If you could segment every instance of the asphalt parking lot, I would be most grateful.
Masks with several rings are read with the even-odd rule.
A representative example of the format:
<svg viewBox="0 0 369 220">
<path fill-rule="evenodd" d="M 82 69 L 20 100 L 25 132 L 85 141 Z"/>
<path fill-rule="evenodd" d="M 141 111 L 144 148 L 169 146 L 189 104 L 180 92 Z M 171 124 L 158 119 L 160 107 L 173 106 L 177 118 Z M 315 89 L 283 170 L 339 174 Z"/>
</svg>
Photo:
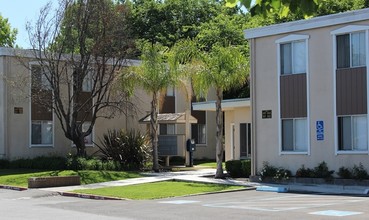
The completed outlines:
<svg viewBox="0 0 369 220">
<path fill-rule="evenodd" d="M 369 197 L 362 197 L 331 195 L 305 194 L 264 192 L 251 190 L 236 192 L 203 195 L 144 201 L 136 201 L 124 200 L 120 201 L 94 200 L 60 196 L 54 193 L 37 190 L 29 190 L 21 192 L 10 190 L 0 189 L 0 207 L 1 219 L 95 219 L 214 219 L 334 219 L 341 217 L 347 219 L 369 219 Z"/>
</svg>

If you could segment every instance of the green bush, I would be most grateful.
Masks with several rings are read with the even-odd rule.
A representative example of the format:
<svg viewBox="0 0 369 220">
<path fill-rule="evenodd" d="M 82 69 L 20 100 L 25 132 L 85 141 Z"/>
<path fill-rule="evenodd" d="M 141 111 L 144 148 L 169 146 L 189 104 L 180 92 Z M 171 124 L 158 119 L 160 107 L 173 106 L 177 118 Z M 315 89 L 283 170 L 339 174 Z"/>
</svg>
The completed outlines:
<svg viewBox="0 0 369 220">
<path fill-rule="evenodd" d="M 337 173 L 337 174 L 340 178 L 349 179 L 353 178 L 352 169 L 344 167 L 340 167 L 338 172 Z"/>
<path fill-rule="evenodd" d="M 151 153 L 151 147 L 149 146 L 147 137 L 139 132 L 132 131 L 128 132 L 121 130 L 111 130 L 104 134 L 102 140 L 100 140 L 102 146 L 97 145 L 105 159 L 107 160 L 111 159 L 120 163 L 120 164 L 124 170 L 136 170 L 143 169 L 146 162 L 150 159 Z"/>
<path fill-rule="evenodd" d="M 314 177 L 319 178 L 323 178 L 328 179 L 332 178 L 332 174 L 335 172 L 333 170 L 329 170 L 327 165 L 325 161 L 323 161 L 314 168 Z"/>
<path fill-rule="evenodd" d="M 264 161 L 262 170 L 259 174 L 262 181 L 263 180 L 267 177 L 270 177 L 276 180 L 278 180 L 289 179 L 291 175 L 291 171 L 290 170 L 279 167 L 279 168 L 273 166 L 268 163 L 269 162 Z"/>
<path fill-rule="evenodd" d="M 10 164 L 10 162 L 8 160 L 4 159 L 0 159 L 0 169 L 4 169 L 9 168 Z"/>
<path fill-rule="evenodd" d="M 251 172 L 251 161 L 249 160 L 229 160 L 231 161 L 226 161 L 225 164 L 227 172 L 231 177 L 235 178 L 244 177 L 248 178 L 250 176 Z"/>
<path fill-rule="evenodd" d="M 69 156 L 66 162 L 66 167 L 67 169 L 76 170 L 104 170 L 117 171 L 122 170 L 120 163 L 112 160 L 103 160 L 96 158 L 86 158 L 73 156 Z"/>
<path fill-rule="evenodd" d="M 304 178 L 314 177 L 314 172 L 313 170 L 309 168 L 305 168 L 305 167 L 303 164 L 301 168 L 300 168 L 296 171 L 296 175 L 294 176 L 299 177 L 306 177 Z"/>
<path fill-rule="evenodd" d="M 363 163 L 359 163 L 359 165 L 354 165 L 354 166 L 352 170 L 352 175 L 354 179 L 362 180 L 367 179 L 368 179 L 368 174 L 366 170 L 362 164 Z"/>
</svg>

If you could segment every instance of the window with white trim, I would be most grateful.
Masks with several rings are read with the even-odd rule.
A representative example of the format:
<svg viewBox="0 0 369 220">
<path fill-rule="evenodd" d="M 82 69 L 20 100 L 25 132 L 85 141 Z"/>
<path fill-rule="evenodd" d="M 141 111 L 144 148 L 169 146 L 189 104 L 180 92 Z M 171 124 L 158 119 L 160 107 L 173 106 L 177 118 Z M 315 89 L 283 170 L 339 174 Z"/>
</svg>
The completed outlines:
<svg viewBox="0 0 369 220">
<path fill-rule="evenodd" d="M 160 132 L 161 135 L 171 135 L 175 134 L 175 124 L 159 124 Z"/>
<path fill-rule="evenodd" d="M 367 119 L 367 115 L 353 115 L 351 116 L 342 116 L 338 117 L 338 151 L 368 151 L 368 136 Z"/>
<path fill-rule="evenodd" d="M 53 141 L 53 123 L 52 121 L 40 120 L 32 120 L 31 133 L 31 144 L 34 145 L 52 145 Z"/>
<path fill-rule="evenodd" d="M 91 92 L 92 90 L 93 79 L 92 78 L 92 70 L 90 70 L 86 75 L 83 80 L 82 87 L 82 91 L 85 92 Z"/>
<path fill-rule="evenodd" d="M 85 145 L 90 146 L 94 145 L 93 144 L 93 130 L 88 136 L 84 137 L 84 139 Z M 89 128 L 91 124 L 91 122 L 84 122 L 82 126 L 82 132 L 86 132 Z"/>
<path fill-rule="evenodd" d="M 30 124 L 30 138 L 31 146 L 53 146 L 53 122 L 52 99 L 52 92 L 50 89 L 50 84 L 46 77 L 47 73 L 43 72 L 42 68 L 37 65 L 31 65 L 31 103 L 30 113 L 31 117 Z"/>
<path fill-rule="evenodd" d="M 345 68 L 365 66 L 366 64 L 366 47 L 365 34 L 364 30 L 359 32 L 356 32 L 339 35 L 336 36 L 337 62 L 337 68 Z"/>
<path fill-rule="evenodd" d="M 280 71 L 281 75 L 297 74 L 302 73 L 306 73 L 306 42 L 307 41 L 304 40 L 300 41 L 296 41 L 285 43 L 280 44 Z"/>
<path fill-rule="evenodd" d="M 305 118 L 295 118 L 293 119 L 282 119 L 282 151 L 289 152 L 305 152 L 307 151 L 308 141 L 308 134 L 307 130 L 308 128 L 307 123 L 307 119 Z"/>
<path fill-rule="evenodd" d="M 196 144 L 206 144 L 206 124 L 192 124 L 191 129 L 191 135 L 193 139 L 194 139 Z"/>
</svg>

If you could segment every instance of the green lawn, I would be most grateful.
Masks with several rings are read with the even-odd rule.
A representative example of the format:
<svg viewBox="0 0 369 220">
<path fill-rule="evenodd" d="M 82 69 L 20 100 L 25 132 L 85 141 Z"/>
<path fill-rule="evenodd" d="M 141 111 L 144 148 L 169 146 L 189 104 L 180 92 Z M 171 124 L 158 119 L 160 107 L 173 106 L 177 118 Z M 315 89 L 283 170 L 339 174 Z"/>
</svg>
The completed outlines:
<svg viewBox="0 0 369 220">
<path fill-rule="evenodd" d="M 193 183 L 188 182 L 166 181 L 161 182 L 143 184 L 126 186 L 111 187 L 95 189 L 77 190 L 73 192 L 76 192 L 86 194 L 90 194 L 102 196 L 107 196 L 130 199 L 136 200 L 155 199 L 165 198 L 172 197 L 189 195 L 194 194 L 212 192 L 216 192 L 228 190 L 242 189 L 245 187 L 237 186 L 233 186 L 213 184 Z"/>
<path fill-rule="evenodd" d="M 81 183 L 84 184 L 96 183 L 101 182 L 118 180 L 141 177 L 140 173 L 134 172 L 112 171 L 93 171 L 89 170 L 81 171 L 66 170 L 60 171 L 47 171 L 27 169 L 0 169 L 0 185 L 6 185 L 22 187 L 28 187 L 28 178 L 32 177 L 51 176 L 58 176 L 79 175 L 81 178 Z"/>
<path fill-rule="evenodd" d="M 216 162 L 206 161 L 196 161 L 194 162 L 195 166 L 200 167 L 212 168 L 216 169 Z M 223 169 L 225 169 L 225 164 L 223 161 L 222 165 L 223 163 Z"/>
</svg>

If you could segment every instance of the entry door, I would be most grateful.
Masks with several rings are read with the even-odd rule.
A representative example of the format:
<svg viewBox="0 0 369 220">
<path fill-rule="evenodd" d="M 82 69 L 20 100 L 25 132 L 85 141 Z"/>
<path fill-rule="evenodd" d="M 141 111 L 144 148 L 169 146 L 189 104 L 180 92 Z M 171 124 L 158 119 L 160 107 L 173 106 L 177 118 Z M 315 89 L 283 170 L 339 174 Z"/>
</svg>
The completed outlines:
<svg viewBox="0 0 369 220">
<path fill-rule="evenodd" d="M 235 124 L 233 123 L 231 123 L 231 129 L 230 127 L 231 131 L 230 129 L 231 133 L 231 158 L 232 160 L 235 159 Z"/>
<path fill-rule="evenodd" d="M 250 158 L 251 156 L 251 124 L 249 123 L 240 123 L 240 157 L 246 158 Z"/>
</svg>

